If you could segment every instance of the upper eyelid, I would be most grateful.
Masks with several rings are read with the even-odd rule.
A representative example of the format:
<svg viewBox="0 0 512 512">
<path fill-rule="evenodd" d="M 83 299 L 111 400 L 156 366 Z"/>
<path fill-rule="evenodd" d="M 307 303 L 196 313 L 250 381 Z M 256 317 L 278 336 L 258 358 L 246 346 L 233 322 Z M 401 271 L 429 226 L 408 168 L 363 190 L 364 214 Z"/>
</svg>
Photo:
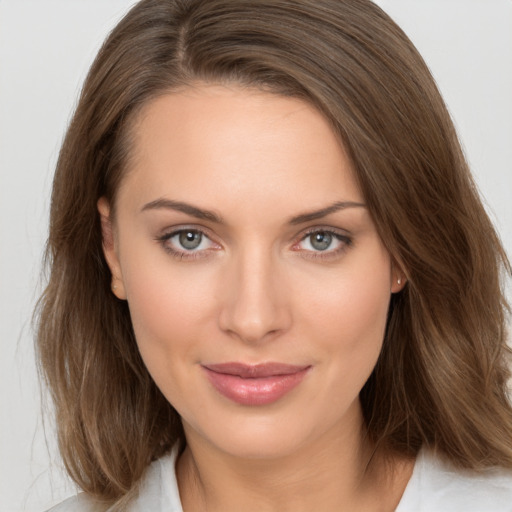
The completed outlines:
<svg viewBox="0 0 512 512">
<path fill-rule="evenodd" d="M 333 226 L 313 226 L 306 229 L 296 236 L 296 240 L 302 240 L 313 233 L 322 232 L 328 233 L 348 238 L 352 238 L 351 233 L 345 229 L 332 227 Z"/>
<path fill-rule="evenodd" d="M 161 235 L 158 236 L 158 238 L 170 238 L 184 231 L 195 231 L 200 233 L 213 241 L 214 235 L 213 237 L 210 230 L 202 226 L 198 226 L 191 224 L 168 227 L 161 230 Z"/>
</svg>

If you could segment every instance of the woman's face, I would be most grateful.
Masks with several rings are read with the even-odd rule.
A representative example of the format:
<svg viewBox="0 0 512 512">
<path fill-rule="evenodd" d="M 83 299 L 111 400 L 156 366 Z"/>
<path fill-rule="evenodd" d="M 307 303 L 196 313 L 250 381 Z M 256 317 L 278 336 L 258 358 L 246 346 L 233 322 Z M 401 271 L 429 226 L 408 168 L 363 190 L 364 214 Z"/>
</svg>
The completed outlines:
<svg viewBox="0 0 512 512">
<path fill-rule="evenodd" d="M 202 86 L 159 97 L 147 105 L 135 125 L 133 157 L 118 193 L 115 221 L 110 226 L 108 204 L 100 199 L 106 255 L 114 277 L 116 296 L 127 300 L 140 353 L 157 386 L 181 415 L 188 440 L 235 455 L 247 457 L 277 457 L 340 435 L 347 436 L 361 427 L 361 415 L 358 394 L 374 367 L 382 345 L 390 294 L 398 288 L 390 257 L 376 231 L 355 178 L 350 161 L 322 115 L 304 101 L 236 87 Z"/>
</svg>

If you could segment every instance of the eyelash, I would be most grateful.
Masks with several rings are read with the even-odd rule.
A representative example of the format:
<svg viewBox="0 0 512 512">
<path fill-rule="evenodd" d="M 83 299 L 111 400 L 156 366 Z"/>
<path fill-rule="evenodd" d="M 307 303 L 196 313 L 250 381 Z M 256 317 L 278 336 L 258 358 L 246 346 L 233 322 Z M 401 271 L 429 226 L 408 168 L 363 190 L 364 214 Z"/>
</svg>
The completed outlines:
<svg viewBox="0 0 512 512">
<path fill-rule="evenodd" d="M 156 237 L 156 239 L 167 253 L 179 260 L 185 260 L 190 261 L 202 258 L 207 257 L 209 252 L 213 250 L 217 250 L 217 248 L 210 248 L 197 251 L 195 250 L 179 250 L 172 247 L 169 242 L 172 238 L 183 233 L 196 233 L 209 240 L 212 244 L 219 245 L 213 242 L 207 232 L 202 229 L 194 227 L 188 227 L 184 226 L 163 234 L 163 235 Z"/>
<path fill-rule="evenodd" d="M 301 252 L 301 256 L 307 259 L 333 260 L 340 256 L 353 244 L 353 240 L 346 232 L 342 232 L 329 227 L 314 226 L 316 227 L 311 228 L 301 235 L 298 241 L 292 246 L 295 247 L 313 234 L 318 233 L 326 234 L 331 236 L 340 243 L 339 247 L 333 250 L 326 249 L 325 251 L 305 251 Z"/>
<path fill-rule="evenodd" d="M 352 238 L 344 232 L 343 233 L 332 228 L 314 227 L 301 234 L 299 239 L 293 244 L 292 249 L 298 252 L 301 252 L 301 256 L 307 259 L 313 259 L 330 260 L 335 259 L 347 250 L 353 243 Z M 200 250 L 178 250 L 169 245 L 169 241 L 174 237 L 183 233 L 189 232 L 196 233 L 208 239 L 213 244 L 220 246 L 214 242 L 205 230 L 200 228 L 184 226 L 173 230 L 155 238 L 167 253 L 180 261 L 184 260 L 191 261 L 207 257 L 212 250 L 219 250 L 216 248 L 211 248 Z M 297 246 L 315 233 L 319 233 L 326 234 L 331 236 L 340 243 L 340 247 L 333 250 L 327 249 L 324 251 L 302 251 Z"/>
</svg>

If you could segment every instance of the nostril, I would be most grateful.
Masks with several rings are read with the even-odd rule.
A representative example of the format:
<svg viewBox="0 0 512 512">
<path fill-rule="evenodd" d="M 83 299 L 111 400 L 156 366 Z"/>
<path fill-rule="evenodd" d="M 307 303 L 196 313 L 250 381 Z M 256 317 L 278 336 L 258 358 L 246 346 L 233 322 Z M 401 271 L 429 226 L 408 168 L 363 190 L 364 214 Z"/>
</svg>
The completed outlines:
<svg viewBox="0 0 512 512">
<path fill-rule="evenodd" d="M 244 342 L 254 344 L 268 341 L 275 338 L 282 332 L 288 329 L 288 323 L 284 314 L 277 308 L 271 308 L 264 312 L 260 311 L 256 312 L 244 311 L 239 304 L 230 308 L 224 308 L 219 319 L 219 325 L 222 330 Z"/>
</svg>

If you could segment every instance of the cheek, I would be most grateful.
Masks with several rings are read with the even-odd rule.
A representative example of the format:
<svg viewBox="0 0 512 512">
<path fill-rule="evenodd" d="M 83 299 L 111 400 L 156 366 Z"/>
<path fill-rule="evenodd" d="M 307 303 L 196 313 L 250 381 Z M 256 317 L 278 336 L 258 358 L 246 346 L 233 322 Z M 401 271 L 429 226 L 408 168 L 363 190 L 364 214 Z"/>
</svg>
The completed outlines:
<svg viewBox="0 0 512 512">
<path fill-rule="evenodd" d="M 386 253 L 376 251 L 377 257 L 372 257 L 371 261 L 359 260 L 353 264 L 348 265 L 322 287 L 317 286 L 314 293 L 309 296 L 309 307 L 304 310 L 307 314 L 310 332 L 324 333 L 317 337 L 325 355 L 329 355 L 336 360 L 336 364 L 344 366 L 346 372 L 371 372 L 381 350 L 387 319 L 390 297 L 390 264 Z"/>
<path fill-rule="evenodd" d="M 158 380 L 156 373 L 169 371 L 171 365 L 185 357 L 194 350 L 197 340 L 202 337 L 198 334 L 212 323 L 214 302 L 211 294 L 205 294 L 205 290 L 213 286 L 212 277 L 200 272 L 181 272 L 176 270 L 176 263 L 169 261 L 170 256 L 166 255 L 150 258 L 146 257 L 142 254 L 137 258 L 132 251 L 130 261 L 124 267 L 123 275 L 132 322 L 138 346 L 150 373 Z"/>
<path fill-rule="evenodd" d="M 329 404 L 326 423 L 335 422 L 341 412 L 350 410 L 357 403 L 360 392 L 375 367 L 382 348 L 389 302 L 389 290 L 381 286 L 349 286 L 348 282 L 342 292 L 334 292 L 316 317 L 315 324 L 319 332 L 323 332 L 323 336 L 317 336 L 317 353 L 322 383 L 316 391 L 314 399 L 320 408 L 322 404 Z"/>
<path fill-rule="evenodd" d="M 389 304 L 390 294 L 388 280 L 379 281 L 379 279 L 365 281 L 364 279 L 356 285 L 347 289 L 348 293 L 341 298 L 339 302 L 340 306 L 339 318 L 343 324 L 341 327 L 348 337 L 354 341 L 367 339 L 369 342 L 374 341 L 380 344 L 382 340 L 384 332 Z"/>
</svg>

